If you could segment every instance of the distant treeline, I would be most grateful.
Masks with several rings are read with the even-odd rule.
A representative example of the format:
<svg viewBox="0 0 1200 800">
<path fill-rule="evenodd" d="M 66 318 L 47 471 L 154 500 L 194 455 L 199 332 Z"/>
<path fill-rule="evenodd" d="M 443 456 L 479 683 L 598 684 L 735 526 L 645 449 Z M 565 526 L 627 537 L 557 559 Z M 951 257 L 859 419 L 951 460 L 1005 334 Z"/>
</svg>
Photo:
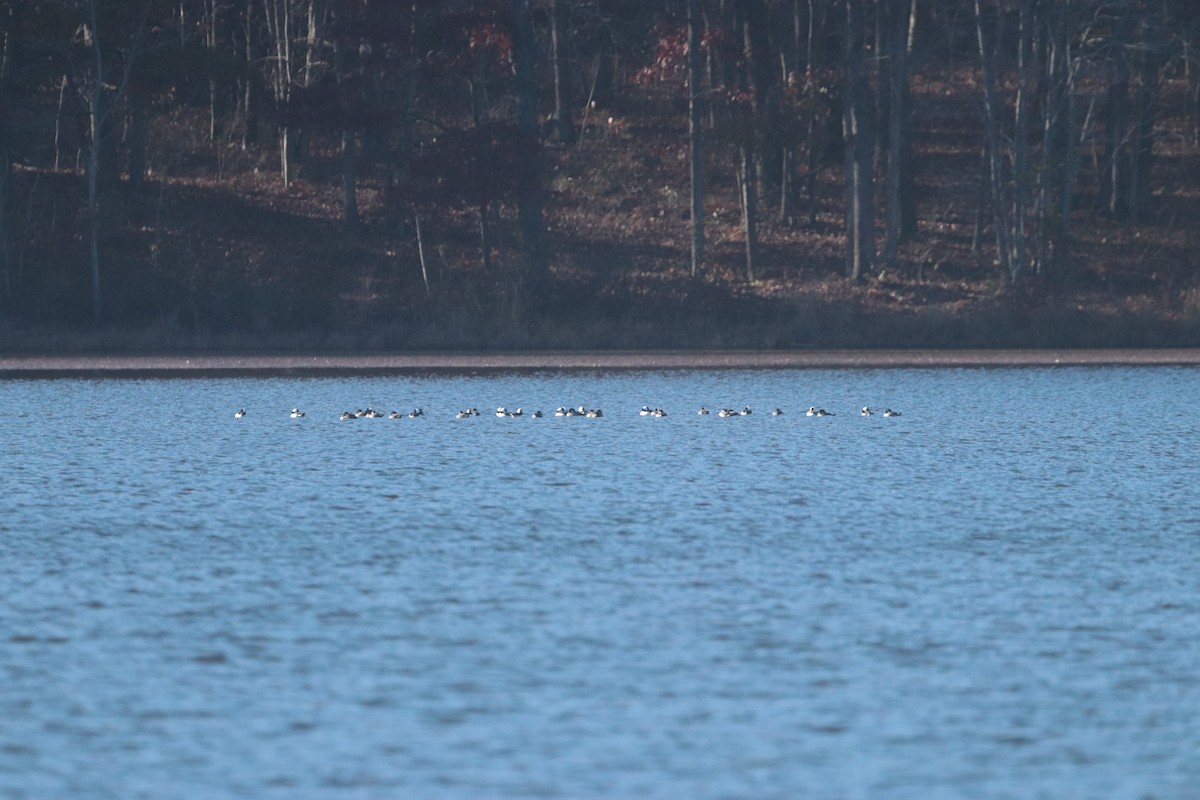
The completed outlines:
<svg viewBox="0 0 1200 800">
<path fill-rule="evenodd" d="M 276 185 L 288 187 L 318 150 L 338 164 L 341 232 L 350 240 L 361 233 L 363 181 L 369 174 L 390 230 L 415 233 L 420 220 L 451 207 L 476 218 L 481 257 L 486 267 L 501 205 L 514 211 L 508 240 L 520 243 L 520 268 L 509 274 L 534 298 L 551 279 L 554 254 L 546 232 L 545 145 L 571 143 L 584 132 L 621 124 L 620 104 L 625 87 L 649 87 L 688 132 L 690 184 L 677 189 L 690 197 L 691 271 L 702 275 L 706 265 L 704 195 L 714 151 L 732 159 L 745 243 L 745 277 L 753 282 L 759 262 L 758 227 L 767 208 L 783 217 L 816 216 L 815 181 L 827 171 L 844 176 L 845 275 L 852 282 L 896 261 L 899 246 L 918 229 L 912 102 L 913 83 L 930 68 L 955 77 L 976 98 L 979 177 L 975 248 L 991 252 L 1004 282 L 1053 273 L 1070 257 L 1073 213 L 1083 201 L 1118 222 L 1135 222 L 1149 215 L 1156 190 L 1156 145 L 1173 136 L 1195 147 L 1199 83 L 1200 3 L 1191 0 L 304 0 L 0 0 L 0 314 L 55 314 L 49 296 L 69 285 L 84 294 L 87 317 L 118 323 L 108 297 L 112 275 L 128 273 L 116 231 L 126 224 L 117 195 L 150 196 L 176 175 L 227 181 L 222 161 L 196 153 L 256 152 Z M 86 262 L 75 265 L 30 264 L 32 255 L 56 251 L 48 237 L 74 238 Z M 1167 130 L 1161 111 L 1167 86 L 1175 88 L 1187 125 Z M 50 184 L 83 188 L 69 202 L 41 200 Z M 87 279 L 28 278 L 31 271 L 68 269 Z"/>
</svg>

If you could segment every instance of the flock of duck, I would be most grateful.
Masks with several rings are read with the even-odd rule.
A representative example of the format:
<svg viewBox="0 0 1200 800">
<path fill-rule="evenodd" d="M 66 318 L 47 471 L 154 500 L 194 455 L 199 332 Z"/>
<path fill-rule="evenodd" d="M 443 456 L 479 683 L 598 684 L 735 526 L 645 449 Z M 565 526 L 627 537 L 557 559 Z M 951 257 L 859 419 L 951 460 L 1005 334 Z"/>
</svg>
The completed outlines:
<svg viewBox="0 0 1200 800">
<path fill-rule="evenodd" d="M 420 408 L 415 408 L 406 414 L 395 410 L 385 413 L 369 407 L 341 413 L 339 420 L 352 420 L 366 418 L 383 418 L 394 419 L 423 417 L 426 413 Z M 600 408 L 589 409 L 581 405 L 577 407 L 558 407 L 553 414 L 557 417 L 575 417 L 598 418 L 605 416 Z M 754 413 L 747 405 L 740 410 L 730 407 L 720 407 L 715 414 L 720 417 L 748 416 Z M 511 410 L 503 406 L 496 408 L 495 417 L 513 418 L 526 416 L 525 411 L 520 407 Z M 661 407 L 651 408 L 644 404 L 638 413 L 642 416 L 663 417 L 669 416 Z M 835 412 L 810 406 L 805 415 L 811 417 L 837 416 Z M 455 419 L 463 419 L 480 416 L 480 411 L 472 407 L 456 412 Z M 305 418 L 306 412 L 294 407 L 289 414 L 292 419 Z M 866 418 L 877 414 L 869 407 L 863 406 L 858 414 Z M 881 413 L 885 417 L 899 417 L 902 413 L 888 408 Z M 696 413 L 704 417 L 712 412 L 702 405 Z M 543 413 L 536 409 L 527 415 L 532 418 L 543 418 Z M 236 419 L 247 416 L 243 407 L 233 414 Z M 783 416 L 783 410 L 777 407 L 770 412 L 770 416 Z"/>
</svg>

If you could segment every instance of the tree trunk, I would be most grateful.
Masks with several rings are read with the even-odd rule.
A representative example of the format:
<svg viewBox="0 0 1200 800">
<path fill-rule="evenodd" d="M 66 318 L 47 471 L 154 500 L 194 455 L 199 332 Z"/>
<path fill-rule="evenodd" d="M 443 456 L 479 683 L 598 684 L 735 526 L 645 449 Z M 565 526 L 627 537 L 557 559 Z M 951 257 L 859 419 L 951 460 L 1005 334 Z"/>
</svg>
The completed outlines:
<svg viewBox="0 0 1200 800">
<path fill-rule="evenodd" d="M 289 187 L 292 179 L 292 167 L 293 147 L 290 141 L 289 123 L 286 118 L 288 113 L 292 82 L 291 37 L 290 11 L 287 0 L 263 0 L 267 27 L 271 42 L 272 64 L 271 72 L 273 93 L 276 105 L 285 118 L 278 125 L 278 144 L 280 156 L 280 174 L 284 186 Z"/>
<path fill-rule="evenodd" d="M 351 65 L 347 64 L 346 45 L 336 37 L 333 43 L 333 56 L 334 76 L 339 89 L 338 93 L 340 106 L 341 125 L 339 157 L 340 161 L 343 195 L 343 224 L 347 236 L 354 236 L 359 230 L 360 222 L 357 198 L 357 155 L 355 121 L 351 115 L 356 99 L 350 93 L 353 89 L 349 82 Z M 334 15 L 334 29 L 338 20 Z M 352 52 L 358 49 L 353 47 Z"/>
<path fill-rule="evenodd" d="M 491 255 L 492 245 L 489 218 L 490 211 L 488 200 L 480 199 L 477 205 L 481 256 L 481 266 L 486 273 L 491 271 Z"/>
<path fill-rule="evenodd" d="M 1154 128 L 1160 83 L 1160 69 L 1166 56 L 1165 13 L 1162 0 L 1155 0 L 1143 11 L 1141 45 L 1138 54 L 1140 68 L 1136 104 L 1137 117 L 1131 165 L 1129 215 L 1132 222 L 1144 221 L 1150 211 L 1152 196 L 1151 174 L 1153 155 Z"/>
<path fill-rule="evenodd" d="M 102 320 L 101 270 L 99 250 L 99 226 L 98 195 L 99 173 L 101 166 L 101 156 L 107 112 L 104 93 L 104 64 L 97 22 L 97 0 L 90 0 L 89 14 L 95 70 L 91 106 L 91 127 L 92 139 L 89 151 L 87 176 L 89 251 L 93 320 L 97 324 Z"/>
<path fill-rule="evenodd" d="M 980 149 L 980 159 L 977 184 L 975 212 L 972 241 L 970 251 L 973 257 L 980 257 L 986 222 L 990 182 L 989 177 L 989 167 L 988 150 L 986 145 Z"/>
<path fill-rule="evenodd" d="M 143 98 L 130 97 L 129 145 L 128 166 L 128 175 L 130 188 L 135 192 L 141 189 L 144 182 L 146 167 L 147 109 Z"/>
<path fill-rule="evenodd" d="M 903 241 L 915 236 L 918 231 L 917 195 L 915 184 L 915 171 L 912 146 L 913 138 L 913 122 L 910 83 L 909 79 L 911 54 L 915 35 L 917 16 L 917 0 L 912 0 L 906 34 L 906 45 L 904 49 L 904 78 L 900 83 L 900 159 L 900 240 Z"/>
<path fill-rule="evenodd" d="M 794 206 L 793 197 L 795 182 L 795 160 L 793 151 L 789 146 L 781 149 L 781 167 L 779 193 L 779 211 L 778 220 L 780 224 L 786 224 L 794 222 Z"/>
<path fill-rule="evenodd" d="M 11 59 L 10 55 L 11 51 L 10 42 L 10 31 L 6 29 L 3 39 L 2 52 L 0 52 L 0 84 L 5 83 L 8 76 L 10 63 Z M 8 12 L 10 19 L 10 25 L 13 12 L 11 6 Z"/>
<path fill-rule="evenodd" d="M 410 220 L 410 210 L 414 201 L 411 188 L 412 160 L 415 138 L 415 109 L 419 63 L 418 48 L 422 30 L 419 18 L 419 2 L 412 0 L 408 7 L 407 39 L 404 43 L 402 64 L 399 69 L 398 105 L 396 126 L 398 143 L 393 156 L 388 159 L 388 189 L 392 199 L 393 219 L 397 237 L 406 238 L 411 235 Z"/>
<path fill-rule="evenodd" d="M 1187 49 L 1188 54 L 1185 61 L 1188 73 L 1188 94 L 1190 110 L 1189 117 L 1192 125 L 1191 138 L 1193 148 L 1200 147 L 1200 65 L 1193 54 L 1195 45 Z"/>
<path fill-rule="evenodd" d="M 54 150 L 54 170 L 57 172 L 61 167 L 62 141 L 61 140 L 63 116 L 69 81 L 69 76 L 64 74 L 61 82 L 55 119 L 53 144 Z"/>
<path fill-rule="evenodd" d="M 1014 122 L 1013 165 L 1013 232 L 1011 270 L 1014 277 L 1021 274 L 1025 268 L 1027 247 L 1026 240 L 1026 216 L 1029 187 L 1029 101 L 1033 86 L 1032 40 L 1034 27 L 1034 0 L 1020 0 L 1018 44 L 1018 83 Z"/>
<path fill-rule="evenodd" d="M 742 145 L 739 149 L 739 161 L 738 170 L 741 206 L 745 239 L 746 269 L 747 281 L 753 283 L 756 279 L 756 269 L 758 258 L 757 217 L 757 196 L 756 173 L 753 151 L 748 145 Z"/>
<path fill-rule="evenodd" d="M 808 55 L 806 45 L 806 33 L 808 25 L 805 15 L 806 0 L 792 0 L 792 51 L 791 74 L 798 80 L 802 79 L 808 67 Z"/>
<path fill-rule="evenodd" d="M 293 177 L 292 173 L 293 163 L 293 148 L 290 137 L 290 129 L 287 123 L 281 123 L 278 130 L 278 145 L 280 157 L 280 172 L 282 183 L 285 188 L 291 185 Z"/>
<path fill-rule="evenodd" d="M 700 55 L 700 27 L 703 23 L 700 10 L 700 0 L 688 0 L 688 143 L 691 186 L 691 276 L 696 277 L 704 264 L 704 137 L 702 67 Z"/>
<path fill-rule="evenodd" d="M 864 62 L 865 15 L 862 0 L 844 0 L 846 15 L 845 54 L 847 77 L 843 113 L 843 133 L 845 141 L 847 261 L 847 276 L 855 282 L 872 271 L 874 252 L 874 195 L 872 161 L 874 146 L 872 126 L 870 118 L 871 106 L 869 87 Z"/>
<path fill-rule="evenodd" d="M 346 233 L 351 236 L 355 235 L 358 231 L 360 223 L 357 196 L 356 145 L 354 131 L 348 127 L 343 127 L 341 134 L 339 159 L 340 157 L 343 195 L 343 222 Z"/>
<path fill-rule="evenodd" d="M 215 0 L 205 0 L 204 4 L 205 28 L 205 45 L 210 54 L 215 54 L 217 49 L 221 23 L 220 17 L 223 16 L 223 4 Z M 221 129 L 221 88 L 216 78 L 210 78 L 208 83 L 209 95 L 209 123 L 208 138 L 210 144 L 215 144 L 220 135 Z"/>
<path fill-rule="evenodd" d="M 483 84 L 489 67 L 481 61 L 475 67 L 475 77 L 469 84 L 473 124 L 475 133 L 473 147 L 474 189 L 477 193 L 477 203 L 481 258 L 485 272 L 490 271 L 491 265 L 491 238 L 489 216 L 490 199 L 486 179 L 481 172 L 488 155 L 484 148 L 485 138 L 482 129 L 485 119 L 490 122 L 488 107 L 483 98 Z"/>
<path fill-rule="evenodd" d="M 1106 127 L 1104 169 L 1099 196 L 1102 205 L 1114 219 L 1124 219 L 1128 217 L 1129 169 L 1127 130 L 1127 113 L 1130 74 L 1127 51 L 1131 24 L 1131 11 L 1121 7 L 1117 14 L 1111 48 L 1112 54 L 1109 60 L 1110 77 L 1106 103 Z"/>
<path fill-rule="evenodd" d="M 737 70 L 734 58 L 723 58 L 720 52 L 721 47 L 708 48 L 709 58 L 709 87 L 715 87 L 719 82 L 720 88 L 727 89 L 737 86 Z M 732 34 L 737 30 L 737 24 L 733 0 L 721 0 L 718 7 L 717 16 L 717 24 L 708 26 L 717 30 Z"/>
<path fill-rule="evenodd" d="M 1006 281 L 1016 277 L 1011 268 L 1008 221 L 1004 199 L 1003 157 L 1001 153 L 998 127 L 999 123 L 999 107 L 994 80 L 993 50 L 989 48 L 984 29 L 984 19 L 980 0 L 974 0 L 974 17 L 981 62 L 981 68 L 984 96 L 983 111 L 990 192 L 997 246 L 997 257 L 1002 275 Z"/>
<path fill-rule="evenodd" d="M 777 84 L 775 80 L 776 70 L 770 47 L 769 22 L 765 0 L 739 0 L 739 13 L 743 34 L 743 53 L 747 62 L 747 73 L 753 106 L 754 126 L 759 135 L 753 145 L 753 157 L 760 174 L 754 181 L 756 190 L 760 180 L 766 187 L 777 186 L 782 167 L 781 160 L 782 149 L 777 145 L 780 122 L 778 118 L 778 104 L 774 101 Z"/>
<path fill-rule="evenodd" d="M 886 47 L 889 83 L 888 90 L 891 97 L 888 107 L 887 178 L 887 215 L 885 233 L 884 259 L 889 268 L 896 268 L 898 245 L 904 234 L 904 206 L 907 199 L 904 192 L 906 173 L 910 164 L 903 151 L 907 143 L 905 129 L 908 115 L 907 68 L 907 43 L 908 18 L 903 12 L 904 0 L 888 0 L 893 6 L 887 33 Z"/>
<path fill-rule="evenodd" d="M 567 96 L 568 90 L 565 74 L 567 67 L 566 49 L 567 13 L 567 0 L 551 0 L 551 38 L 555 105 L 554 114 L 554 128 L 557 141 L 563 145 L 575 141 L 575 134 L 570 106 Z"/>
<path fill-rule="evenodd" d="M 1066 76 L 1065 61 L 1067 44 L 1063 35 L 1060 9 L 1047 10 L 1043 7 L 1038 10 L 1042 18 L 1044 59 L 1043 122 L 1041 149 L 1042 168 L 1038 173 L 1035 214 L 1033 267 L 1038 274 L 1049 268 L 1053 243 L 1053 223 L 1057 210 L 1054 199 L 1061 196 L 1062 181 L 1065 176 L 1065 156 L 1067 148 L 1067 135 L 1064 123 L 1067 111 L 1064 107 Z"/>
<path fill-rule="evenodd" d="M 806 35 L 806 72 L 824 66 L 825 54 L 821 32 L 826 28 L 827 14 L 825 0 L 807 0 L 808 12 Z"/>
<path fill-rule="evenodd" d="M 1067 99 L 1068 116 L 1066 124 L 1069 136 L 1067 144 L 1065 175 L 1059 200 L 1059 209 L 1056 239 L 1055 262 L 1060 265 L 1066 264 L 1070 244 L 1069 233 L 1070 216 L 1074 208 L 1074 194 L 1083 152 L 1084 142 L 1091 128 L 1091 119 L 1096 103 L 1096 96 L 1091 98 L 1085 120 L 1078 128 L 1078 135 L 1073 135 L 1077 128 L 1075 122 L 1078 115 L 1075 87 L 1077 71 L 1072 66 L 1067 87 Z"/>
<path fill-rule="evenodd" d="M 256 71 L 253 67 L 258 58 L 257 16 L 255 10 L 257 0 L 246 0 L 244 20 L 245 24 L 245 39 L 244 60 L 245 76 L 243 80 L 242 111 L 243 116 L 242 149 L 247 150 L 258 143 L 258 85 L 255 77 Z"/>
<path fill-rule="evenodd" d="M 906 45 L 906 55 L 911 57 L 914 47 L 918 16 L 918 4 L 919 0 L 911 0 L 909 12 L 909 18 Z"/>
<path fill-rule="evenodd" d="M 10 203 L 12 166 L 11 155 L 6 143 L 0 140 L 0 320 L 12 302 L 11 275 L 11 261 L 9 213 Z"/>
<path fill-rule="evenodd" d="M 878 88 L 872 92 L 873 108 L 873 117 L 877 122 L 874 139 L 875 152 L 873 157 L 874 163 L 885 164 L 888 157 L 888 145 L 891 133 L 890 115 L 891 91 L 891 70 L 895 62 L 889 57 L 890 49 L 890 33 L 893 17 L 902 16 L 902 10 L 898 7 L 903 0 L 877 0 L 874 4 L 873 43 L 870 60 L 872 66 L 873 80 L 869 79 L 872 86 Z"/>
<path fill-rule="evenodd" d="M 703 161 L 704 152 L 703 135 L 703 104 L 702 100 L 700 38 L 699 28 L 702 23 L 699 0 L 688 0 L 688 71 L 689 93 L 689 132 L 691 211 L 691 275 L 695 278 L 703 264 L 705 235 Z"/>
<path fill-rule="evenodd" d="M 306 12 L 304 18 L 305 25 L 304 50 L 304 66 L 302 74 L 302 86 L 305 91 L 312 89 L 316 81 L 316 69 L 319 37 L 318 32 L 318 15 L 316 9 L 316 0 L 307 0 Z M 294 163 L 301 166 L 308 162 L 310 154 L 311 124 L 295 123 L 291 135 L 292 150 L 291 157 Z"/>
<path fill-rule="evenodd" d="M 522 234 L 525 261 L 524 282 L 532 296 L 540 295 L 548 275 L 542 192 L 540 178 L 541 157 L 538 136 L 536 83 L 534 73 L 536 49 L 530 0 L 511 0 L 514 29 L 514 53 L 516 80 L 517 170 L 518 215 Z"/>
</svg>

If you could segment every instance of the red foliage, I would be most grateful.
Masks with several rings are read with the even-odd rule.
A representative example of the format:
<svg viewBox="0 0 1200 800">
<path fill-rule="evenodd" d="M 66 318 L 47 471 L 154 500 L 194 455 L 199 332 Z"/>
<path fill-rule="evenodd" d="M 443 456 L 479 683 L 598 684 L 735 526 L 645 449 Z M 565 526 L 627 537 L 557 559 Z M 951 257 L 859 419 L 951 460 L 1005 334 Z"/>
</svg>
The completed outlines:
<svg viewBox="0 0 1200 800">
<path fill-rule="evenodd" d="M 493 58 L 506 66 L 511 65 L 512 55 L 512 43 L 508 32 L 495 23 L 487 23 L 476 26 L 469 31 L 469 38 L 468 51 L 474 60 Z"/>
<path fill-rule="evenodd" d="M 652 30 L 657 38 L 656 57 L 654 63 L 639 70 L 633 77 L 634 82 L 646 86 L 661 82 L 686 80 L 687 71 L 688 41 L 686 28 L 659 22 Z"/>
</svg>

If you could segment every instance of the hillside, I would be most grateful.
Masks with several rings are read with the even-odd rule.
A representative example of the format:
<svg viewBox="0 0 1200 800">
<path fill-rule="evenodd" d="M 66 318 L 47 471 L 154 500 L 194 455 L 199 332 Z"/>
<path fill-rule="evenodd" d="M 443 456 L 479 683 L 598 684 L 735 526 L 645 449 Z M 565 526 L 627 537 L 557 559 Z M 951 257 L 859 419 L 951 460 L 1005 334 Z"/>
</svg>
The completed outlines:
<svg viewBox="0 0 1200 800">
<path fill-rule="evenodd" d="M 802 204 L 781 221 L 777 196 L 761 197 L 760 257 L 754 282 L 745 280 L 743 233 L 732 147 L 713 142 L 706 153 L 706 265 L 695 278 L 689 274 L 687 106 L 663 87 L 622 84 L 605 108 L 589 111 L 578 143 L 542 145 L 551 280 L 536 297 L 522 292 L 515 203 L 503 194 L 488 207 L 491 247 L 486 267 L 480 250 L 478 205 L 450 194 L 411 198 L 411 209 L 397 211 L 393 177 L 377 160 L 359 158 L 359 229 L 348 235 L 341 222 L 341 167 L 334 133 L 315 127 L 297 177 L 283 186 L 272 141 L 245 148 L 232 132 L 211 144 L 200 132 L 208 123 L 203 108 L 181 106 L 159 113 L 151 122 L 147 178 L 136 190 L 127 179 L 105 191 L 98 206 L 105 320 L 91 321 L 85 165 L 14 165 L 14 255 L 8 276 L 13 303 L 0 325 L 0 344 L 7 350 L 299 350 L 932 347 L 1096 347 L 1200 345 L 1200 230 L 1200 151 L 1185 76 L 1165 76 L 1153 140 L 1153 205 L 1139 222 L 1115 221 L 1096 207 L 1096 169 L 1082 169 L 1070 226 L 1070 258 L 1054 272 L 1005 281 L 995 265 L 995 246 L 986 230 L 977 253 L 972 245 L 981 193 L 978 70 L 926 62 L 912 72 L 912 139 L 919 230 L 901 245 L 895 268 L 876 267 L 858 283 L 845 279 L 844 176 L 840 162 L 825 163 L 817 174 L 815 214 Z M 1102 156 L 1099 118 L 1082 155 L 1094 162 Z M 876 192 L 877 218 L 884 214 L 883 192 Z"/>
</svg>

